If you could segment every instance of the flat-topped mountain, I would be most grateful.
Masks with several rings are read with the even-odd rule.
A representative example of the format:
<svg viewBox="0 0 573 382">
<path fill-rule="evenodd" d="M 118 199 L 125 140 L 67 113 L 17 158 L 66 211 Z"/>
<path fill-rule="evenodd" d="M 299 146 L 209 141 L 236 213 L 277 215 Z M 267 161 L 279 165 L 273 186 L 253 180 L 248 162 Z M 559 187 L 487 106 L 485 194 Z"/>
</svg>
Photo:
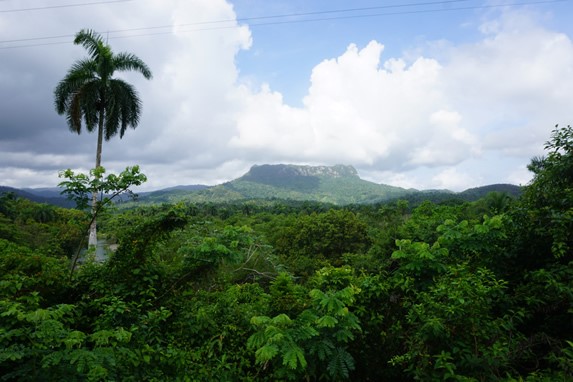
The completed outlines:
<svg viewBox="0 0 573 382">
<path fill-rule="evenodd" d="M 255 165 L 244 175 L 239 178 L 206 191 L 219 191 L 226 190 L 230 193 L 249 199 L 267 199 L 272 198 L 276 199 L 307 200 L 339 204 L 362 203 L 393 198 L 412 192 L 402 188 L 378 184 L 360 179 L 354 167 L 346 165 L 324 166 L 305 166 L 281 164 L 275 165 Z"/>
<path fill-rule="evenodd" d="M 286 164 L 270 165 L 267 164 L 263 165 L 253 165 L 247 174 L 238 179 L 245 179 L 262 181 L 263 180 L 283 178 L 302 177 L 317 177 L 321 176 L 336 177 L 350 177 L 359 178 L 357 171 L 353 166 L 347 165 L 321 166 L 296 165 Z"/>
<path fill-rule="evenodd" d="M 243 183 L 254 183 L 306 193 L 318 190 L 322 180 L 329 178 L 339 179 L 346 178 L 356 181 L 361 181 L 356 170 L 351 166 L 340 165 L 330 166 L 306 166 L 281 164 L 275 165 L 254 165 L 246 174 L 235 180 L 224 184 L 224 185 L 235 187 Z"/>
</svg>

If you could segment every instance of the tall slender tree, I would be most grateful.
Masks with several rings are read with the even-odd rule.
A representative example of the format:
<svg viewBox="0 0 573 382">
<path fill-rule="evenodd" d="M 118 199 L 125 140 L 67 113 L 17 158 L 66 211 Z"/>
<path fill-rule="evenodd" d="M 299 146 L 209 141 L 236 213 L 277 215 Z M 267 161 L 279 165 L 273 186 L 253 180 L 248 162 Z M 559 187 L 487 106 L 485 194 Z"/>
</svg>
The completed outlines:
<svg viewBox="0 0 573 382">
<path fill-rule="evenodd" d="M 82 129 L 82 119 L 88 132 L 92 132 L 97 129 L 96 169 L 101 166 L 102 142 L 118 134 L 122 139 L 127 127 L 137 128 L 141 111 L 141 101 L 134 87 L 130 84 L 113 76 L 116 71 L 139 71 L 147 80 L 152 77 L 151 71 L 141 59 L 130 53 L 123 53 L 114 54 L 109 46 L 100 35 L 93 31 L 84 29 L 76 34 L 74 44 L 83 46 L 89 52 L 89 57 L 75 62 L 70 69 L 63 80 L 59 83 L 54 92 L 56 112 L 61 115 L 65 115 L 71 131 L 80 134 Z M 90 247 L 97 244 L 97 231 L 95 218 L 90 228 L 89 243 Z M 94 190 L 92 210 L 95 215 L 98 190 Z"/>
</svg>

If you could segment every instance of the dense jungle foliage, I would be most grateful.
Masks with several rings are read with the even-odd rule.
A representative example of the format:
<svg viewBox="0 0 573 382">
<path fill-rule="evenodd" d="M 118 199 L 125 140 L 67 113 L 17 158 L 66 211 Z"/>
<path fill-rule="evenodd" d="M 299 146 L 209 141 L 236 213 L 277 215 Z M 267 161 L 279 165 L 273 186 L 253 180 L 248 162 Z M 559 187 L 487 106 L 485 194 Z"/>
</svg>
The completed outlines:
<svg viewBox="0 0 573 382">
<path fill-rule="evenodd" d="M 533 159 L 529 167 L 535 177 L 519 200 L 496 192 L 474 203 L 422 203 L 414 207 L 403 200 L 385 205 L 361 205 L 338 208 L 318 203 L 250 201 L 239 204 L 184 204 L 151 206 L 108 212 L 98 217 L 101 233 L 117 247 L 104 263 L 87 260 L 71 271 L 73 257 L 91 219 L 87 212 L 33 203 L 6 193 L 0 199 L 0 381 L 211 381 L 342 380 L 365 381 L 573 381 L 573 128 L 556 128 L 546 146 L 547 157 Z"/>
</svg>

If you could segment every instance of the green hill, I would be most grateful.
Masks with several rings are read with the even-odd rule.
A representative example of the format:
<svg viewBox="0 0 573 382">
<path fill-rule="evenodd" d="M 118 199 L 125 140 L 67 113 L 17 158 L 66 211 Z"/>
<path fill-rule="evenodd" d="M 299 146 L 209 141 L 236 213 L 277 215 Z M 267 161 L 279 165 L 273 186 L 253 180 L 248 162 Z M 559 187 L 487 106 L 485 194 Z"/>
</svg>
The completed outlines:
<svg viewBox="0 0 573 382">
<path fill-rule="evenodd" d="M 403 196 L 415 191 L 392 186 L 378 184 L 360 179 L 356 170 L 351 166 L 342 165 L 328 166 L 304 166 L 280 164 L 254 166 L 246 174 L 235 180 L 194 192 L 171 192 L 151 193 L 141 198 L 141 202 L 177 201 L 182 200 L 197 202 L 224 202 L 255 199 L 277 199 L 307 201 L 314 201 L 339 205 L 378 202 Z"/>
<path fill-rule="evenodd" d="M 484 197 L 491 192 L 496 192 L 505 193 L 512 197 L 518 198 L 517 197 L 521 196 L 522 191 L 522 187 L 510 184 L 493 184 L 495 185 L 490 185 L 468 189 L 458 194 L 464 199 L 469 201 L 478 199 Z"/>
</svg>

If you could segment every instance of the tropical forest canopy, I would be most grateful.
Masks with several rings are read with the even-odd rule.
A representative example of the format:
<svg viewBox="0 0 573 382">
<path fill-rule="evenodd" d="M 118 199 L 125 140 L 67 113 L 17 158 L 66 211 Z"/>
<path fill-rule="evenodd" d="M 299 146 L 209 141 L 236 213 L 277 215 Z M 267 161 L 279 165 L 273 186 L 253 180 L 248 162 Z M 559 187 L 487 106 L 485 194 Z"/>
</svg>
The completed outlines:
<svg viewBox="0 0 573 382">
<path fill-rule="evenodd" d="M 495 191 L 475 202 L 409 203 L 403 200 L 385 204 L 352 205 L 341 207 L 307 201 L 245 201 L 234 203 L 182 203 L 102 209 L 98 217 L 100 236 L 115 248 L 102 263 L 88 253 L 74 268 L 75 256 L 90 223 L 92 209 L 64 209 L 4 194 L 0 199 L 0 381 L 254 381 L 299 380 L 406 381 L 573 381 L 573 128 L 557 126 L 546 145 L 546 157 L 534 158 L 529 167 L 535 177 L 518 199 Z"/>
</svg>

